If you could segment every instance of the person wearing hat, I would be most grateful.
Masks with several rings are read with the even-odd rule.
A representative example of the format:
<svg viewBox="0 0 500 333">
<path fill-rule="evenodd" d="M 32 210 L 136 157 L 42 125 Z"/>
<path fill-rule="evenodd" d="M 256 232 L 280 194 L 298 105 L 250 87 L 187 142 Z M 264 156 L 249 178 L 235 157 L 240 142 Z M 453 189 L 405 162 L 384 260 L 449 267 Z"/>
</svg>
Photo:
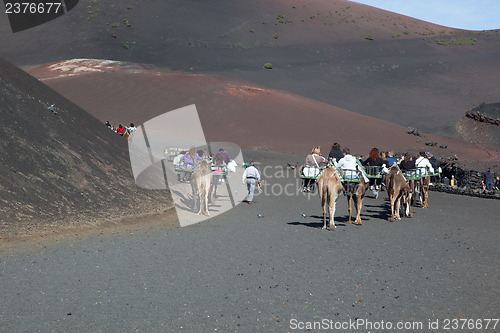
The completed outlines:
<svg viewBox="0 0 500 333">
<path fill-rule="evenodd" d="M 425 155 L 434 169 L 435 174 L 442 172 L 440 170 L 439 163 L 435 157 L 430 152 L 426 152 Z M 432 182 L 436 182 L 437 181 L 436 176 L 432 176 L 431 179 Z"/>
<path fill-rule="evenodd" d="M 248 192 L 245 201 L 249 204 L 251 204 L 253 199 L 254 194 L 255 186 L 258 182 L 260 184 L 261 179 L 259 171 L 255 167 L 255 162 L 251 161 L 249 165 L 245 170 L 243 174 L 242 179 L 243 184 L 245 184 L 246 182 Z"/>
</svg>

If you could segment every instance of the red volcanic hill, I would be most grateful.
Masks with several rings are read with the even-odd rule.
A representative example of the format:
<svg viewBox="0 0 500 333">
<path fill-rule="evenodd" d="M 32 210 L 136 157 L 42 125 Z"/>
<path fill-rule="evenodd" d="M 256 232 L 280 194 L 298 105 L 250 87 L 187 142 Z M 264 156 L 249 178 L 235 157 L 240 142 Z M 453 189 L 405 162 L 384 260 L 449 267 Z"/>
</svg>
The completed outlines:
<svg viewBox="0 0 500 333">
<path fill-rule="evenodd" d="M 155 191 L 141 190 L 135 186 L 128 157 L 127 141 L 106 128 L 101 122 L 39 81 L 4 60 L 0 59 L 0 138 L 0 173 L 0 236 L 10 236 L 29 233 L 71 225 L 85 224 L 127 216 L 152 213 L 163 211 L 172 205 L 165 191 Z"/>
<path fill-rule="evenodd" d="M 183 0 L 127 2 L 111 3 L 99 0 L 82 0 L 72 11 L 56 20 L 30 30 L 12 34 L 6 22 L 0 25 L 0 54 L 18 65 L 33 65 L 76 58 L 97 58 L 149 64 L 192 73 L 213 73 L 253 82 L 261 86 L 290 92 L 361 114 L 430 132 L 442 134 L 451 129 L 448 125 L 460 119 L 465 111 L 482 103 L 498 102 L 497 88 L 500 84 L 498 57 L 500 46 L 500 31 L 473 32 L 451 29 L 345 0 L 285 1 L 214 0 L 210 1 Z M 272 63 L 273 70 L 263 69 L 264 63 Z"/>
<path fill-rule="evenodd" d="M 304 154 L 309 152 L 313 146 L 321 145 L 325 154 L 333 142 L 339 142 L 357 154 L 367 154 L 373 145 L 383 150 L 408 151 L 417 152 L 423 150 L 432 152 L 442 159 L 456 153 L 464 163 L 491 162 L 500 160 L 500 155 L 491 147 L 471 144 L 451 137 L 428 134 L 420 137 L 407 134 L 407 128 L 390 122 L 359 114 L 327 104 L 282 91 L 271 89 L 244 81 L 217 76 L 182 74 L 158 68 L 147 68 L 132 64 L 95 60 L 78 60 L 59 62 L 32 68 L 30 72 L 44 82 L 101 120 L 105 121 L 140 124 L 163 113 L 192 104 L 196 105 L 207 140 L 214 141 L 233 142 L 247 149 Z M 437 147 L 426 146 L 426 142 L 437 142 Z M 447 146 L 446 150 L 438 146 Z"/>
</svg>

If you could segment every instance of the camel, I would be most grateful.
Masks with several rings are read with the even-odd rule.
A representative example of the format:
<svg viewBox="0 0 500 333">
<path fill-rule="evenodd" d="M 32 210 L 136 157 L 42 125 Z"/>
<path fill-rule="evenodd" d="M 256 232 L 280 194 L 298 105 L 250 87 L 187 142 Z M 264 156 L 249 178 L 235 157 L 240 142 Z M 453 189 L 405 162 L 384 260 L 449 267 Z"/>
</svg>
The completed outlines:
<svg viewBox="0 0 500 333">
<path fill-rule="evenodd" d="M 417 202 L 419 203 L 421 208 L 427 209 L 428 207 L 428 193 L 430 180 L 430 176 L 422 176 L 420 179 L 414 180 L 410 182 L 410 186 L 413 190 L 412 203 L 414 206 Z"/>
<path fill-rule="evenodd" d="M 215 202 L 216 198 L 217 184 L 218 186 L 219 181 L 225 178 L 223 174 L 223 170 L 224 162 L 222 157 L 220 153 L 218 153 L 214 156 L 213 160 L 212 169 L 213 176 L 212 180 L 212 184 L 210 188 L 210 192 L 209 196 L 212 203 Z"/>
<path fill-rule="evenodd" d="M 207 161 L 203 159 L 195 168 L 191 175 L 190 180 L 191 185 L 193 193 L 194 207 L 195 212 L 199 203 L 199 208 L 198 215 L 201 215 L 203 207 L 203 202 L 205 205 L 205 215 L 209 217 L 208 202 L 208 197 L 211 185 L 212 173 Z"/>
<path fill-rule="evenodd" d="M 427 209 L 428 207 L 428 195 L 430 180 L 430 176 L 424 176 L 426 177 L 422 177 L 420 181 L 421 195 L 422 197 L 421 208 Z"/>
<path fill-rule="evenodd" d="M 343 188 L 341 180 L 336 171 L 334 167 L 328 166 L 322 173 L 319 177 L 317 181 L 317 187 L 321 201 L 323 212 L 323 221 L 324 223 L 322 229 L 327 229 L 326 214 L 326 207 L 328 203 L 328 209 L 330 222 L 330 226 L 333 225 L 333 229 L 336 228 L 334 220 L 337 199 Z M 330 229 L 328 226 L 328 230 Z"/>
<path fill-rule="evenodd" d="M 355 221 L 357 225 L 362 225 L 362 220 L 361 222 L 360 214 L 362 207 L 362 202 L 366 192 L 369 187 L 369 182 L 366 182 L 363 176 L 359 174 L 360 178 L 359 183 L 352 183 L 347 185 L 347 189 L 345 193 L 348 203 L 348 213 L 349 217 L 346 223 L 351 224 L 352 223 L 351 219 L 352 209 L 351 199 L 355 203 L 356 211 L 357 212 Z"/>
<path fill-rule="evenodd" d="M 130 130 L 128 129 L 126 129 L 124 133 L 123 137 L 128 140 L 130 138 L 131 134 Z"/>
<path fill-rule="evenodd" d="M 407 217 L 412 217 L 411 206 L 411 188 L 404 177 L 400 169 L 396 166 L 392 166 L 390 169 L 388 174 L 386 175 L 385 182 L 388 195 L 391 206 L 391 214 L 390 221 L 393 222 L 396 220 L 401 220 L 400 213 L 400 208 L 401 200 L 403 201 L 403 205 L 404 215 Z"/>
</svg>

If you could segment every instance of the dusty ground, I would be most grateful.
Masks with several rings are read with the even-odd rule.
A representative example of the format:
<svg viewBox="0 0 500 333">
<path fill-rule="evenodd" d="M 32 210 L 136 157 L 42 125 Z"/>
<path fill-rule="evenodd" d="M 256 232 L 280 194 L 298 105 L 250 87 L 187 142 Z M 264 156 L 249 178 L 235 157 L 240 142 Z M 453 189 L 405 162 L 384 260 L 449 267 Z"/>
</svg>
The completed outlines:
<svg viewBox="0 0 500 333">
<path fill-rule="evenodd" d="M 80 4 L 63 17 L 36 28 L 12 34 L 6 20 L 0 21 L 0 55 L 25 68 L 103 122 L 107 120 L 139 124 L 159 114 L 193 103 L 198 107 L 208 140 L 235 142 L 248 149 L 289 152 L 302 155 L 319 143 L 325 153 L 335 140 L 357 153 L 366 155 L 372 146 L 399 151 L 430 151 L 440 158 L 455 154 L 466 167 L 482 170 L 498 167 L 498 148 L 483 142 L 458 140 L 454 126 L 467 110 L 484 102 L 497 102 L 499 31 L 458 31 L 342 0 L 300 1 L 293 5 L 286 1 L 277 1 L 259 5 L 245 1 L 143 1 L 140 5 L 114 4 L 99 1 L 81 0 Z M 62 159 L 79 172 L 67 172 L 65 164 L 54 166 L 57 176 L 67 179 L 63 193 L 72 192 L 71 196 L 47 193 L 48 200 L 43 197 L 38 178 L 52 186 L 54 181 L 23 170 L 35 155 L 24 154 L 16 167 L 17 176 L 5 178 L 4 188 L 24 188 L 11 182 L 25 175 L 23 184 L 39 186 L 35 190 L 24 191 L 18 203 L 29 202 L 24 214 L 13 208 L 16 220 L 28 221 L 38 210 L 29 205 L 38 202 L 52 203 L 53 214 L 62 215 L 66 224 L 69 216 L 84 211 L 102 216 L 101 200 L 84 195 L 94 192 L 102 194 L 103 173 L 86 184 L 90 160 L 77 166 L 75 152 L 79 156 L 90 149 L 84 145 L 77 149 L 56 150 L 54 161 Z M 75 73 L 80 66 L 71 69 L 67 63 L 47 71 L 56 62 L 76 58 L 98 58 L 133 63 L 125 66 L 109 62 L 87 67 L 90 73 Z M 120 156 L 107 152 L 97 153 L 123 165 L 127 159 L 123 142 L 119 143 L 107 132 L 104 141 L 115 140 L 121 148 L 106 147 Z M 65 126 L 52 143 L 60 147 L 75 140 L 71 126 Z M 27 100 L 34 96 L 47 105 L 54 103 L 54 93 L 39 88 L 51 97 L 47 99 L 37 92 L 24 91 Z M 102 131 L 98 121 L 78 120 L 87 132 Z M 407 126 L 417 127 L 426 137 L 406 135 Z M 129 180 L 117 183 L 133 186 L 128 169 L 121 175 Z M 448 148 L 427 148 L 425 141 L 435 142 Z M 101 195 L 104 201 L 129 192 L 123 188 L 115 196 Z M 11 117 L 6 120 L 15 128 L 18 120 Z M 263 69 L 263 63 L 273 63 L 273 70 Z M 39 150 L 51 153 L 50 144 Z M 29 223 L 20 225 L 25 231 L 31 228 Z M 90 191 L 72 191 L 87 186 Z M 123 209 L 132 209 L 131 204 L 124 204 Z M 149 194 L 143 193 L 136 198 L 146 198 Z M 25 128 L 25 132 L 34 133 L 33 128 Z M 22 122 L 33 124 L 27 117 Z M 64 204 L 56 204 L 61 196 Z M 5 174 L 16 173 L 10 169 Z"/>
<path fill-rule="evenodd" d="M 429 209 L 414 208 L 414 218 L 388 223 L 388 203 L 384 192 L 376 200 L 370 192 L 364 200 L 362 214 L 363 226 L 347 225 L 347 202 L 342 196 L 337 203 L 336 231 L 321 230 L 322 222 L 319 198 L 296 191 L 297 177 L 291 173 L 281 177 L 267 177 L 268 191 L 256 197 L 253 205 L 240 204 L 236 208 L 202 223 L 183 228 L 160 227 L 149 230 L 132 226 L 130 231 L 61 239 L 43 245 L 13 249 L 0 253 L 0 296 L 4 306 L 0 308 L 0 322 L 5 330 L 39 331 L 102 330 L 255 332 L 260 331 L 298 331 L 290 327 L 290 320 L 309 321 L 325 319 L 338 323 L 361 318 L 375 322 L 421 322 L 427 326 L 429 321 L 469 318 L 494 318 L 498 312 L 498 282 L 499 226 L 497 222 L 498 201 L 430 192 Z M 273 168 L 292 156 L 253 152 L 246 156 Z M 277 190 L 291 183 L 288 194 L 272 195 L 271 189 Z M 406 332 L 438 332 L 423 326 Z"/>
</svg>

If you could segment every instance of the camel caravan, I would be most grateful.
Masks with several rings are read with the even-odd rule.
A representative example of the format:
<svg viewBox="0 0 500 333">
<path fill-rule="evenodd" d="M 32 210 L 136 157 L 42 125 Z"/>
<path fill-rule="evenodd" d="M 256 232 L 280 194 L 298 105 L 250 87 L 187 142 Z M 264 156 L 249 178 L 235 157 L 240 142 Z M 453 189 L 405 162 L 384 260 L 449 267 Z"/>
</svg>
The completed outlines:
<svg viewBox="0 0 500 333">
<path fill-rule="evenodd" d="M 193 210 L 199 215 L 203 214 L 209 216 L 208 204 L 217 202 L 217 189 L 218 185 L 226 183 L 228 171 L 236 171 L 237 164 L 234 160 L 230 160 L 225 150 L 221 148 L 218 153 L 213 156 L 209 155 L 203 150 L 196 151 L 195 148 L 191 148 L 187 151 L 180 151 L 173 159 L 174 170 L 177 175 L 177 180 L 182 183 L 190 183 L 192 191 L 194 206 Z"/>
<path fill-rule="evenodd" d="M 419 205 L 422 209 L 428 208 L 428 193 L 431 177 L 439 177 L 439 166 L 431 160 L 432 154 L 421 152 L 418 157 L 412 157 L 406 153 L 400 161 L 394 158 L 391 152 L 382 153 L 376 148 L 372 149 L 368 158 L 363 161 L 351 155 L 349 149 L 340 150 L 340 146 L 335 142 L 327 159 L 321 155 L 320 147 L 314 147 L 301 168 L 300 176 L 303 180 L 303 192 L 313 192 L 317 189 L 321 202 L 323 214 L 323 229 L 336 228 L 334 219 L 337 199 L 343 194 L 348 199 L 348 219 L 347 224 L 351 224 L 352 201 L 356 209 L 356 225 L 362 225 L 360 215 L 363 199 L 370 188 L 376 198 L 384 185 L 388 195 L 391 212 L 389 221 L 401 220 L 400 212 L 403 208 L 403 215 L 407 217 L 413 217 L 411 206 Z M 329 216 L 329 227 L 327 221 L 327 211 Z"/>
</svg>

